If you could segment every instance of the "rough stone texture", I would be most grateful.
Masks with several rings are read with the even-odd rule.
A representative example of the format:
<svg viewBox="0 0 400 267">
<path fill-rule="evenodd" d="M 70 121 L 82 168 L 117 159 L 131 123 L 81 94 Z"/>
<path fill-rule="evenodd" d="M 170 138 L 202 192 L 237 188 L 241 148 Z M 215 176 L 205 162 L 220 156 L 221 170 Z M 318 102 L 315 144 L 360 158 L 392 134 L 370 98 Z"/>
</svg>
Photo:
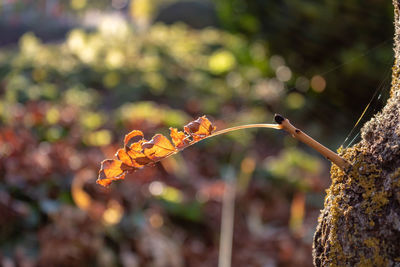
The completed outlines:
<svg viewBox="0 0 400 267">
<path fill-rule="evenodd" d="M 400 17 L 399 13 L 400 1 L 394 0 L 395 20 L 395 63 L 393 67 L 391 95 L 385 107 L 368 122 L 364 126 L 361 131 L 362 141 L 351 148 L 341 151 L 341 155 L 352 163 L 353 167 L 345 172 L 341 170 L 334 164 L 331 169 L 332 184 L 327 192 L 323 209 L 320 214 L 319 221 L 314 238 L 313 255 L 315 266 L 400 266 L 400 65 Z"/>
</svg>

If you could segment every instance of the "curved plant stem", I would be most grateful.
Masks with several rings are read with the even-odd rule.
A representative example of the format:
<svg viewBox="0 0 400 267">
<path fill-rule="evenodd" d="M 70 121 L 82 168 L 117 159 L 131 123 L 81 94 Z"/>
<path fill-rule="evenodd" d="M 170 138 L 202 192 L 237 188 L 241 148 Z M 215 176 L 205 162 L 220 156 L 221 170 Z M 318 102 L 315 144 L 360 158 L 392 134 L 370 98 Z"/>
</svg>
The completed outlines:
<svg viewBox="0 0 400 267">
<path fill-rule="evenodd" d="M 200 141 L 223 134 L 243 129 L 260 128 L 267 128 L 278 129 L 282 129 L 282 126 L 278 124 L 246 124 L 248 125 L 244 125 L 236 126 L 224 129 L 217 131 L 206 137 L 202 139 L 190 142 L 189 144 L 179 149 L 177 152 L 182 150 Z"/>
<path fill-rule="evenodd" d="M 228 128 L 217 131 L 209 136 L 207 138 L 230 132 L 242 129 L 259 128 L 267 128 L 278 129 L 282 129 L 282 126 L 278 124 L 249 124 L 245 125 L 242 125 Z"/>
<path fill-rule="evenodd" d="M 193 140 L 186 145 L 180 148 L 170 152 L 168 155 L 158 160 L 157 160 L 153 162 L 157 162 L 164 159 L 174 155 L 190 146 L 191 146 L 203 140 L 223 134 L 229 133 L 230 132 L 239 130 L 243 129 L 260 128 L 267 128 L 278 129 L 278 130 L 282 129 L 282 126 L 278 124 L 249 124 L 245 125 L 235 126 L 217 131 L 206 137 L 199 140 Z"/>
<path fill-rule="evenodd" d="M 340 156 L 321 144 L 291 124 L 290 124 L 289 120 L 278 114 L 275 115 L 275 120 L 278 124 L 251 124 L 236 126 L 224 129 L 217 131 L 206 137 L 202 139 L 198 140 L 194 140 L 188 143 L 187 145 L 180 148 L 175 151 L 173 151 L 167 156 L 165 158 L 173 155 L 192 145 L 193 145 L 200 141 L 223 134 L 243 129 L 260 128 L 268 128 L 280 130 L 284 130 L 291 134 L 292 137 L 304 143 L 312 148 L 317 151 L 326 158 L 335 164 L 343 170 L 347 170 L 352 166 L 349 162 L 342 158 Z"/>
<path fill-rule="evenodd" d="M 178 150 L 177 152 L 202 140 L 219 135 L 242 129 L 257 128 L 269 128 L 281 130 L 282 129 L 290 133 L 292 137 L 304 143 L 312 148 L 317 151 L 326 158 L 335 164 L 343 170 L 348 170 L 351 166 L 351 164 L 340 156 L 321 144 L 291 124 L 290 124 L 289 120 L 278 114 L 275 115 L 275 120 L 278 124 L 250 124 L 238 126 L 233 127 L 220 130 L 210 135 L 203 139 L 191 142 L 186 146 Z"/>
</svg>

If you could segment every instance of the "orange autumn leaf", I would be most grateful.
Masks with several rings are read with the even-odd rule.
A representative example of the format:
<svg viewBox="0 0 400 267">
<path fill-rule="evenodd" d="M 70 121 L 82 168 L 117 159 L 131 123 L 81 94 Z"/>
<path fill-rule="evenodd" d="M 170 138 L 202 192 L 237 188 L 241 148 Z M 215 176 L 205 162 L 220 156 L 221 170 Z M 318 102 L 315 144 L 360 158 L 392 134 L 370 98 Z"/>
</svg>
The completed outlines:
<svg viewBox="0 0 400 267">
<path fill-rule="evenodd" d="M 176 151 L 176 147 L 172 145 L 170 141 L 163 135 L 159 134 L 156 134 L 150 141 L 143 143 L 142 147 L 143 149 L 144 154 L 150 159 L 155 160 L 159 160 L 175 152 Z"/>
<path fill-rule="evenodd" d="M 143 143 L 148 141 L 144 140 L 144 139 L 130 145 L 132 146 L 129 147 L 125 147 L 125 150 L 128 155 L 131 159 L 134 167 L 139 168 L 143 167 L 144 166 L 154 161 L 150 159 L 144 154 L 143 149 Z"/>
<path fill-rule="evenodd" d="M 177 148 L 179 149 L 184 147 L 189 144 L 190 140 L 189 141 L 189 136 L 185 135 L 185 133 L 181 131 L 179 131 L 175 128 L 170 128 L 170 135 L 173 142 L 176 147 Z"/>
<path fill-rule="evenodd" d="M 206 117 L 207 116 L 203 116 L 196 119 L 197 120 L 191 122 L 185 126 L 184 127 L 185 132 L 191 135 L 195 141 L 197 141 L 203 139 L 211 134 L 216 128 Z"/>
<path fill-rule="evenodd" d="M 119 160 L 123 162 L 125 164 L 132 167 L 137 167 L 135 166 L 134 166 L 134 162 L 133 160 L 128 154 L 124 148 L 120 148 L 115 155 L 118 159 Z"/>
<path fill-rule="evenodd" d="M 125 136 L 124 141 L 124 145 L 126 146 L 128 145 L 130 141 L 132 141 L 136 142 L 143 139 L 144 137 L 143 133 L 141 131 L 137 130 L 134 130 L 132 131 L 126 135 Z"/>
<path fill-rule="evenodd" d="M 191 122 L 184 127 L 185 133 L 174 128 L 170 128 L 172 143 L 164 135 L 158 134 L 154 135 L 150 141 L 145 140 L 142 131 L 134 130 L 127 134 L 124 139 L 124 147 L 119 149 L 116 154 L 117 160 L 108 159 L 102 162 L 98 178 L 96 182 L 101 185 L 108 186 L 112 181 L 116 180 L 123 179 L 128 172 L 132 172 L 147 165 L 154 163 L 177 152 L 182 149 L 199 141 L 211 135 L 215 128 L 209 120 L 204 116 L 194 121 Z"/>
<path fill-rule="evenodd" d="M 100 169 L 98 178 L 96 182 L 101 185 L 106 186 L 108 186 L 111 182 L 115 180 L 124 179 L 126 173 L 128 169 L 124 164 L 122 161 L 117 160 L 105 159 L 101 164 L 101 169 Z"/>
</svg>

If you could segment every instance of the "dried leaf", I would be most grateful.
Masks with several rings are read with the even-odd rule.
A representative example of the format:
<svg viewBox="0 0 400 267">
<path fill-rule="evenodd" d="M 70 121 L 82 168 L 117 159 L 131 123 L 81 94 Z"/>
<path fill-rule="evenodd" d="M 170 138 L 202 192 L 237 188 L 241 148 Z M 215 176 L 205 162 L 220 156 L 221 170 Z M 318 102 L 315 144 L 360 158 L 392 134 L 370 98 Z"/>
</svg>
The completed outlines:
<svg viewBox="0 0 400 267">
<path fill-rule="evenodd" d="M 112 181 L 116 180 L 123 179 L 128 172 L 134 171 L 145 166 L 156 162 L 177 152 L 181 149 L 193 144 L 200 140 L 205 138 L 211 135 L 215 128 L 207 118 L 203 116 L 194 121 L 191 122 L 184 127 L 185 132 L 181 132 L 174 128 L 170 128 L 171 133 L 170 134 L 173 144 L 163 135 L 157 134 L 149 141 L 145 140 L 142 131 L 134 130 L 125 136 L 124 141 L 124 148 L 119 149 L 116 154 L 117 160 L 108 159 L 102 162 L 97 183 L 107 187 Z"/>
<path fill-rule="evenodd" d="M 140 168 L 154 161 L 150 159 L 143 153 L 143 146 L 142 148 L 143 143 L 148 142 L 144 139 L 140 141 L 132 144 L 129 148 L 125 146 L 125 150 L 132 161 L 132 165 L 137 168 Z"/>
<path fill-rule="evenodd" d="M 124 145 L 127 146 L 131 141 L 133 142 L 137 142 L 143 139 L 144 137 L 143 132 L 142 132 L 138 130 L 134 130 L 132 131 L 126 135 L 125 136 L 124 141 Z"/>
<path fill-rule="evenodd" d="M 191 135 L 195 141 L 197 141 L 203 139 L 211 134 L 216 128 L 212 124 L 207 118 L 206 116 L 202 116 L 197 119 L 196 120 L 191 122 L 185 126 L 184 127 L 185 132 Z"/>
<path fill-rule="evenodd" d="M 184 147 L 190 143 L 189 136 L 184 133 L 185 132 L 179 131 L 175 128 L 170 128 L 170 135 L 175 146 L 175 147 L 179 149 Z"/>
<path fill-rule="evenodd" d="M 150 141 L 143 143 L 142 147 L 143 149 L 144 154 L 150 159 L 156 161 L 161 159 L 175 152 L 177 150 L 165 136 L 160 134 L 156 134 Z"/>
<path fill-rule="evenodd" d="M 128 169 L 124 164 L 123 162 L 118 160 L 106 159 L 101 164 L 101 169 L 100 169 L 98 178 L 96 182 L 97 183 L 103 186 L 108 186 L 112 181 L 117 180 L 124 179 L 126 173 Z"/>
<path fill-rule="evenodd" d="M 129 166 L 135 167 L 131 157 L 128 154 L 125 149 L 122 148 L 118 150 L 116 154 L 116 157 L 125 164 Z"/>
</svg>

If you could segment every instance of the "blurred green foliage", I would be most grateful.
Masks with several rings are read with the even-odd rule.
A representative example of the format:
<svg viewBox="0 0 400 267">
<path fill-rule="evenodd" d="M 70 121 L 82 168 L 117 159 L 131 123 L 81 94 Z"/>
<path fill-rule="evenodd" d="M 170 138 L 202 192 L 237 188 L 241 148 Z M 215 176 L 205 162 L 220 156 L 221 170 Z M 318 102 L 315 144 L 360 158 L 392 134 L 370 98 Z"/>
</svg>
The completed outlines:
<svg viewBox="0 0 400 267">
<path fill-rule="evenodd" d="M 234 33 L 245 34 L 249 39 L 259 38 L 267 40 L 270 50 L 283 56 L 294 73 L 300 73 L 308 78 L 318 74 L 322 75 L 328 83 L 324 93 L 307 94 L 307 104 L 301 113 L 301 117 L 311 117 L 321 125 L 326 125 L 330 118 L 335 118 L 335 125 L 342 136 L 350 129 L 372 96 L 375 89 L 384 81 L 386 89 L 390 86 L 389 75 L 393 59 L 392 43 L 393 35 L 393 9 L 390 1 L 377 0 L 355 1 L 313 0 L 269 1 L 257 0 L 253 1 L 237 0 L 216 0 L 217 10 L 223 27 Z M 340 114 L 335 114 L 333 110 L 340 110 Z M 293 89 L 299 89 L 296 85 Z"/>
<path fill-rule="evenodd" d="M 191 115 L 203 114 L 216 115 L 232 123 L 239 120 L 237 113 L 251 115 L 241 122 L 262 122 L 267 118 L 270 110 L 300 109 L 307 101 L 301 93 L 292 93 L 286 89 L 294 84 L 296 78 L 281 58 L 271 67 L 268 46 L 262 41 L 247 42 L 244 38 L 215 29 L 191 30 L 182 24 L 173 25 L 169 27 L 159 24 L 152 26 L 147 34 L 136 34 L 123 20 L 114 22 L 114 25 L 102 24 L 98 31 L 88 32 L 77 28 L 68 34 L 66 41 L 60 44 L 44 44 L 30 32 L 20 38 L 19 51 L 9 50 L 2 52 L 1 77 L 3 81 L 4 99 L 1 104 L 3 110 L 1 118 L 4 123 L 8 121 L 6 110 L 14 103 L 24 103 L 44 100 L 59 104 L 74 105 L 80 108 L 80 121 L 86 129 L 95 129 L 106 123 L 109 113 L 103 111 L 117 109 L 120 119 L 125 122 L 134 116 L 146 119 L 150 117 L 173 126 L 181 125 L 189 118 L 182 112 L 171 112 L 164 114 L 149 102 L 138 105 L 137 101 L 149 100 L 168 104 L 169 107 L 180 109 Z M 57 112 L 53 109 L 49 115 L 50 121 L 57 122 Z"/>
</svg>

